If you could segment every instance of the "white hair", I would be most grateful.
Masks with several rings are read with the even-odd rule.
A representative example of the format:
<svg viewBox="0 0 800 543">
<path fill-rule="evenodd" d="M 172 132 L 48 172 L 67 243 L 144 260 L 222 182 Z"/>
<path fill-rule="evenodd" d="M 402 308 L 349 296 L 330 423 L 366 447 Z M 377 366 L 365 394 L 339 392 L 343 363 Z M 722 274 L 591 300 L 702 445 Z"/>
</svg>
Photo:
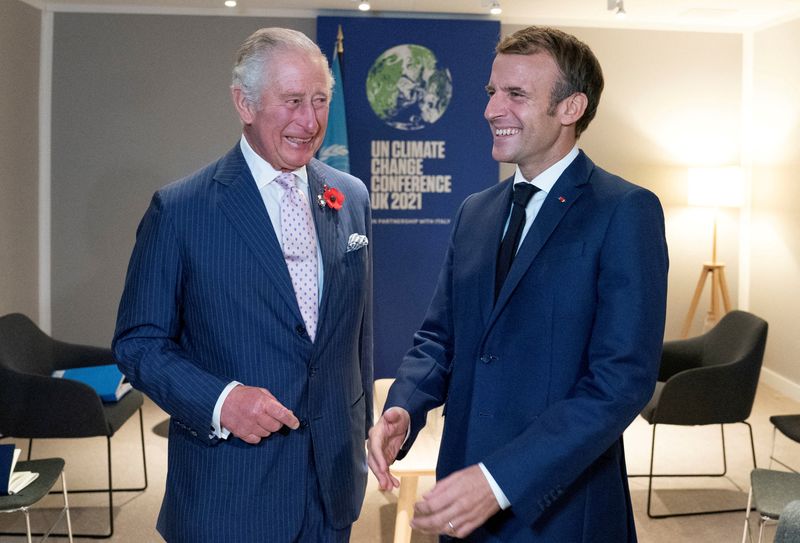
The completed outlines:
<svg viewBox="0 0 800 543">
<path fill-rule="evenodd" d="M 284 28 L 273 27 L 259 29 L 246 39 L 238 49 L 236 59 L 232 73 L 232 87 L 240 88 L 246 100 L 259 107 L 262 93 L 267 83 L 268 75 L 271 71 L 271 64 L 276 52 L 296 51 L 305 53 L 312 59 L 321 59 L 325 68 L 329 91 L 333 85 L 333 79 L 327 60 L 316 43 L 311 40 L 304 34 L 298 31 Z"/>
</svg>

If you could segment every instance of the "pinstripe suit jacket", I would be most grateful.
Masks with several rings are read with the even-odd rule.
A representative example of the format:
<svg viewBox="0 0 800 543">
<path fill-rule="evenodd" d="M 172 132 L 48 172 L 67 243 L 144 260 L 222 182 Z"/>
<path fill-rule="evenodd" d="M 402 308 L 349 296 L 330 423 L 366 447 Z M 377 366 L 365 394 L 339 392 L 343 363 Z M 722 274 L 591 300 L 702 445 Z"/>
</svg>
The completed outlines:
<svg viewBox="0 0 800 543">
<path fill-rule="evenodd" d="M 217 162 L 156 192 L 140 224 L 120 305 L 113 347 L 120 366 L 135 387 L 143 391 L 171 415 L 167 485 L 157 529 L 169 542 L 291 541 L 302 525 L 306 501 L 306 483 L 310 468 L 316 470 L 327 516 L 336 528 L 343 528 L 358 518 L 367 479 L 364 442 L 372 417 L 371 248 L 345 251 L 351 233 L 371 235 L 368 193 L 361 181 L 313 159 L 308 166 L 310 194 L 325 275 L 316 340 L 313 344 L 306 333 L 282 252 L 254 180 L 237 145 Z M 253 447 L 232 436 L 227 441 L 211 438 L 212 411 L 222 389 L 232 380 L 268 389 L 302 421 L 299 430 L 276 433 Z M 313 205 L 324 184 L 338 188 L 346 197 L 340 211 Z"/>
</svg>

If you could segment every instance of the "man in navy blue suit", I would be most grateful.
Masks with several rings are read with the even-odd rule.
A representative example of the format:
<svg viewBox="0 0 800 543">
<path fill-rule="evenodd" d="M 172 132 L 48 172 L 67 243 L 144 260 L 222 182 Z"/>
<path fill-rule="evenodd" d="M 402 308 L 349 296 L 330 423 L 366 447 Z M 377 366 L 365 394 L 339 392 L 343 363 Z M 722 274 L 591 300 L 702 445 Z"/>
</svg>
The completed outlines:
<svg viewBox="0 0 800 543">
<path fill-rule="evenodd" d="M 113 350 L 125 375 L 171 416 L 166 490 L 156 528 L 168 542 L 346 542 L 363 500 L 367 475 L 365 441 L 372 419 L 372 324 L 370 216 L 368 193 L 362 181 L 313 159 L 325 132 L 333 77 L 319 48 L 301 32 L 271 27 L 256 32 L 241 45 L 233 71 L 232 97 L 243 126 L 243 136 L 226 155 L 197 172 L 157 191 L 139 226 L 119 310 Z"/>
<path fill-rule="evenodd" d="M 621 435 L 652 394 L 657 375 L 664 330 L 668 260 L 661 205 L 655 195 L 597 167 L 577 146 L 577 139 L 595 115 L 603 85 L 602 69 L 589 47 L 572 36 L 551 28 L 529 27 L 500 41 L 488 85 L 485 115 L 493 136 L 493 158 L 518 165 L 514 177 L 467 198 L 457 213 L 446 257 L 431 305 L 390 391 L 383 415 L 369 433 L 369 462 L 383 490 L 399 485 L 388 466 L 411 447 L 429 409 L 445 403 L 445 422 L 434 488 L 415 505 L 414 528 L 455 539 L 484 542 L 619 543 L 636 541 Z"/>
</svg>

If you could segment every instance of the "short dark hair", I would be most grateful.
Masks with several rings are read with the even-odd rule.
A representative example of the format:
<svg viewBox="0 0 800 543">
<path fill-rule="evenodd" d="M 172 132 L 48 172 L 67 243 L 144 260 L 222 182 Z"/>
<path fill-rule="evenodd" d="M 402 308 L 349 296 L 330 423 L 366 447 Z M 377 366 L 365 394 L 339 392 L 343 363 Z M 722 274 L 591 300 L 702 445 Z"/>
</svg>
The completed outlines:
<svg viewBox="0 0 800 543">
<path fill-rule="evenodd" d="M 531 26 L 518 31 L 500 41 L 496 47 L 496 54 L 511 54 L 528 55 L 544 52 L 550 55 L 556 63 L 561 73 L 561 80 L 557 82 L 551 92 L 550 105 L 550 114 L 554 113 L 556 105 L 566 98 L 577 92 L 585 94 L 588 101 L 587 107 L 583 115 L 576 123 L 576 137 L 580 136 L 595 116 L 604 84 L 602 70 L 598 60 L 589 47 L 574 36 L 554 28 L 542 26 Z"/>
</svg>

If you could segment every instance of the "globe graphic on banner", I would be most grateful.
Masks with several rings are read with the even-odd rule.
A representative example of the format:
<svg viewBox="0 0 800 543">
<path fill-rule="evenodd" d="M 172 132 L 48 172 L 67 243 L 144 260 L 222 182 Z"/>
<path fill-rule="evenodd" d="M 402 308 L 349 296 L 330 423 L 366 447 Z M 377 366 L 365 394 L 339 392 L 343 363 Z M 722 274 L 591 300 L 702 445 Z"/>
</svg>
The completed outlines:
<svg viewBox="0 0 800 543">
<path fill-rule="evenodd" d="M 389 125 L 400 130 L 419 130 L 436 122 L 446 111 L 452 96 L 452 81 L 450 71 L 445 68 L 437 68 L 437 59 L 431 50 L 423 46 L 414 44 L 403 44 L 391 48 L 383 52 L 376 60 L 369 71 L 366 82 L 367 98 L 375 115 Z"/>
</svg>

